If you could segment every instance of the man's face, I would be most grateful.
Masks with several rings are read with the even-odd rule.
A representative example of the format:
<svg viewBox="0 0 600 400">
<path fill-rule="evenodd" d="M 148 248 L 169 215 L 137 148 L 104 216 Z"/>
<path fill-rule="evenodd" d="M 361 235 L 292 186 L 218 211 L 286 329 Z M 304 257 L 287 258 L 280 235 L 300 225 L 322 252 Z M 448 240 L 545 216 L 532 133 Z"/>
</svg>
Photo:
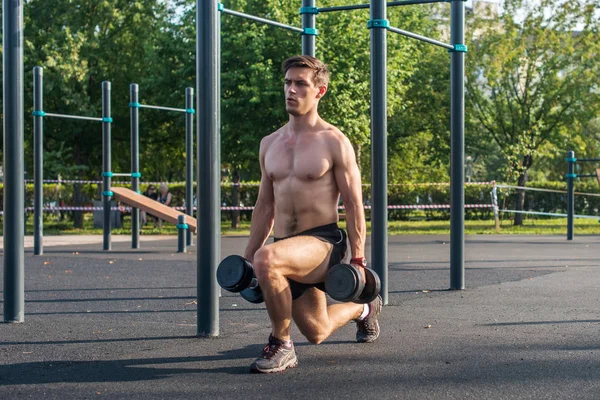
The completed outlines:
<svg viewBox="0 0 600 400">
<path fill-rule="evenodd" d="M 286 102 L 286 111 L 293 116 L 299 116 L 307 114 L 317 104 L 319 99 L 325 94 L 327 87 L 323 86 L 317 87 L 313 82 L 312 77 L 313 73 L 311 69 L 307 68 L 293 67 L 286 72 L 284 83 L 284 87 Z"/>
</svg>

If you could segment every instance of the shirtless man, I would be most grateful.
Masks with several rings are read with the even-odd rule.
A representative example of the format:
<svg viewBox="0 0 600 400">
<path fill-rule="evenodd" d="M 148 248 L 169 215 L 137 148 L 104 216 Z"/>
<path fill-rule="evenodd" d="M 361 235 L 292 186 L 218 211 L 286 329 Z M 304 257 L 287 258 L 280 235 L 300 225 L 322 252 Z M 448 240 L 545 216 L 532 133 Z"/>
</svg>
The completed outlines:
<svg viewBox="0 0 600 400">
<path fill-rule="evenodd" d="M 262 354 L 251 366 L 251 371 L 266 373 L 283 371 L 296 366 L 298 362 L 290 334 L 292 318 L 302 334 L 312 343 L 319 344 L 340 327 L 353 320 L 357 323 L 357 342 L 374 342 L 379 335 L 378 316 L 383 305 L 380 297 L 369 304 L 347 303 L 328 305 L 323 284 L 327 272 L 330 266 L 340 263 L 345 256 L 348 237 L 352 256 L 351 263 L 364 268 L 366 226 L 362 198 L 361 178 L 352 144 L 342 132 L 322 119 L 318 113 L 318 103 L 328 90 L 329 72 L 326 65 L 319 60 L 309 56 L 295 56 L 284 61 L 286 110 L 289 115 L 289 122 L 272 134 L 262 139 L 260 146 L 261 179 L 258 197 L 252 217 L 250 237 L 244 256 L 252 262 L 256 276 L 262 290 L 272 327 L 272 332 Z M 340 194 L 345 207 L 348 233 L 338 228 L 338 201 Z M 274 244 L 264 245 L 273 227 L 275 239 Z"/>
</svg>

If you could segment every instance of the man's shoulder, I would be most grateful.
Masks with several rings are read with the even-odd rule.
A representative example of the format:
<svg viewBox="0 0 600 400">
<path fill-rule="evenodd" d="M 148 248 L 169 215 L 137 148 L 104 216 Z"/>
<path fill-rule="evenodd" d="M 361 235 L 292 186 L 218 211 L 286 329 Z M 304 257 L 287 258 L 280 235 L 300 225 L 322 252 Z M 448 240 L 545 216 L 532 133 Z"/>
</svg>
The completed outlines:
<svg viewBox="0 0 600 400">
<path fill-rule="evenodd" d="M 326 140 L 332 144 L 341 144 L 346 142 L 350 139 L 338 128 L 330 123 L 326 123 L 321 132 L 321 133 Z"/>
<path fill-rule="evenodd" d="M 280 135 L 284 127 L 282 127 L 277 130 L 262 138 L 260 144 L 261 148 L 266 147 L 267 147 L 277 139 Z"/>
</svg>

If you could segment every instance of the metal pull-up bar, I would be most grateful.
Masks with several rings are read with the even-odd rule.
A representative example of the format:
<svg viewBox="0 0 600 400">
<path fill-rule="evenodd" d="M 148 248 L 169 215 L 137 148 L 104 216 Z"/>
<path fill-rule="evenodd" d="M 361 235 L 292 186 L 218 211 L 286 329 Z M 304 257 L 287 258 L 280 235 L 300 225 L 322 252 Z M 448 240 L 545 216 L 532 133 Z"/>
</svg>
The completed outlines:
<svg viewBox="0 0 600 400">
<path fill-rule="evenodd" d="M 397 28 L 391 27 L 387 27 L 387 30 L 404 36 L 422 41 L 428 43 L 454 51 L 456 50 L 456 47 L 452 45 L 433 39 L 414 33 Z"/>
<path fill-rule="evenodd" d="M 231 15 L 262 23 L 292 31 L 303 34 L 306 33 L 304 29 L 281 23 L 271 20 L 259 17 L 225 8 L 220 2 L 218 8 L 222 13 Z"/>
<path fill-rule="evenodd" d="M 358 5 L 336 6 L 318 8 L 318 13 L 334 12 L 339 11 L 344 11 L 362 9 L 369 9 L 371 5 L 369 4 L 356 4 Z M 410 5 L 425 4 L 447 2 L 450 0 L 406 0 L 404 1 L 397 1 L 387 2 L 387 7 L 400 6 Z"/>
</svg>

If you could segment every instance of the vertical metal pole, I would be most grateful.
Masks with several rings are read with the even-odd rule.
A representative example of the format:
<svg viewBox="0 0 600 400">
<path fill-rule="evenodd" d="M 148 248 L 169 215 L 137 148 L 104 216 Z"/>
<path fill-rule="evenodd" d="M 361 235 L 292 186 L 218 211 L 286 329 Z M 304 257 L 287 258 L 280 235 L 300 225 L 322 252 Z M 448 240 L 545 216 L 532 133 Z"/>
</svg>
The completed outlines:
<svg viewBox="0 0 600 400">
<path fill-rule="evenodd" d="M 388 229 L 387 170 L 387 79 L 386 75 L 387 59 L 387 31 L 385 27 L 376 25 L 371 30 L 371 131 L 372 151 L 371 155 L 372 165 L 372 208 L 371 215 L 372 225 L 371 244 L 372 252 L 371 257 L 373 268 L 379 275 L 381 279 L 381 294 L 384 304 L 388 304 L 388 238 L 387 233 Z M 371 0 L 370 14 L 371 20 L 386 20 L 386 0 Z"/>
<path fill-rule="evenodd" d="M 24 219 L 23 215 L 24 199 L 24 145 L 23 126 L 24 122 L 23 89 L 23 0 L 2 0 L 3 26 L 3 128 L 4 140 L 3 144 L 4 198 L 4 224 L 3 228 L 4 242 L 4 322 L 13 323 L 19 323 L 24 322 Z"/>
<path fill-rule="evenodd" d="M 185 222 L 185 216 L 183 215 L 179 215 L 178 218 L 177 228 L 178 230 L 178 253 L 185 253 L 186 251 L 186 231 L 189 231 Z"/>
<path fill-rule="evenodd" d="M 316 35 L 304 33 L 302 36 L 302 54 L 311 56 L 315 58 L 316 50 Z M 302 13 L 302 29 L 315 29 L 316 25 L 316 14 L 312 13 Z M 302 7 L 309 7 L 313 8 L 316 7 L 316 0 L 302 0 Z"/>
<path fill-rule="evenodd" d="M 139 152 L 139 107 L 130 107 L 131 156 L 132 188 L 133 191 L 139 192 L 140 179 L 138 175 L 140 171 Z M 132 249 L 140 249 L 139 235 L 140 233 L 140 210 L 137 208 L 132 208 L 131 216 L 132 220 Z M 130 103 L 139 103 L 139 86 L 136 84 L 130 84 Z"/>
<path fill-rule="evenodd" d="M 567 177 L 567 240 L 572 241 L 574 238 L 574 192 L 575 170 L 575 155 L 574 151 L 568 151 L 567 154 L 568 169 L 566 177 Z"/>
<path fill-rule="evenodd" d="M 450 290 L 461 290 L 465 288 L 464 265 L 464 62 L 464 52 L 455 51 L 451 52 L 451 190 L 450 263 Z M 451 0 L 451 45 L 464 44 L 464 26 L 465 6 L 463 0 Z"/>
<path fill-rule="evenodd" d="M 197 63 L 196 67 L 198 96 L 196 100 L 198 117 L 196 129 L 197 137 L 198 164 L 197 187 L 198 221 L 202 221 L 198 225 L 197 276 L 197 335 L 207 337 L 215 337 L 219 335 L 219 292 L 216 280 L 216 271 L 220 249 L 220 164 L 218 122 L 218 68 L 219 40 L 217 0 L 196 0 L 197 19 Z"/>
<path fill-rule="evenodd" d="M 34 231 L 34 255 L 43 255 L 43 116 L 39 114 L 34 116 L 33 120 L 34 128 L 34 219 L 33 223 Z M 33 102 L 33 106 L 34 112 L 43 112 L 43 68 L 39 67 L 34 67 L 33 72 L 34 89 Z"/>
<path fill-rule="evenodd" d="M 193 151 L 193 119 L 194 115 L 191 111 L 194 107 L 194 88 L 187 87 L 185 93 L 185 107 L 188 112 L 186 114 L 186 191 L 186 214 L 193 217 L 193 181 L 194 177 L 193 173 L 194 169 L 193 167 L 194 163 Z M 188 229 L 186 232 L 186 245 L 190 246 L 193 245 L 193 237 L 192 232 Z"/>
<path fill-rule="evenodd" d="M 103 250 L 111 250 L 111 203 L 112 197 L 110 193 L 111 189 L 111 177 L 103 173 Z M 102 122 L 103 136 L 103 172 L 111 172 L 111 124 L 108 119 Z M 102 84 L 102 118 L 110 118 L 111 112 L 111 104 L 110 100 L 111 92 L 111 82 L 104 81 Z"/>
</svg>

